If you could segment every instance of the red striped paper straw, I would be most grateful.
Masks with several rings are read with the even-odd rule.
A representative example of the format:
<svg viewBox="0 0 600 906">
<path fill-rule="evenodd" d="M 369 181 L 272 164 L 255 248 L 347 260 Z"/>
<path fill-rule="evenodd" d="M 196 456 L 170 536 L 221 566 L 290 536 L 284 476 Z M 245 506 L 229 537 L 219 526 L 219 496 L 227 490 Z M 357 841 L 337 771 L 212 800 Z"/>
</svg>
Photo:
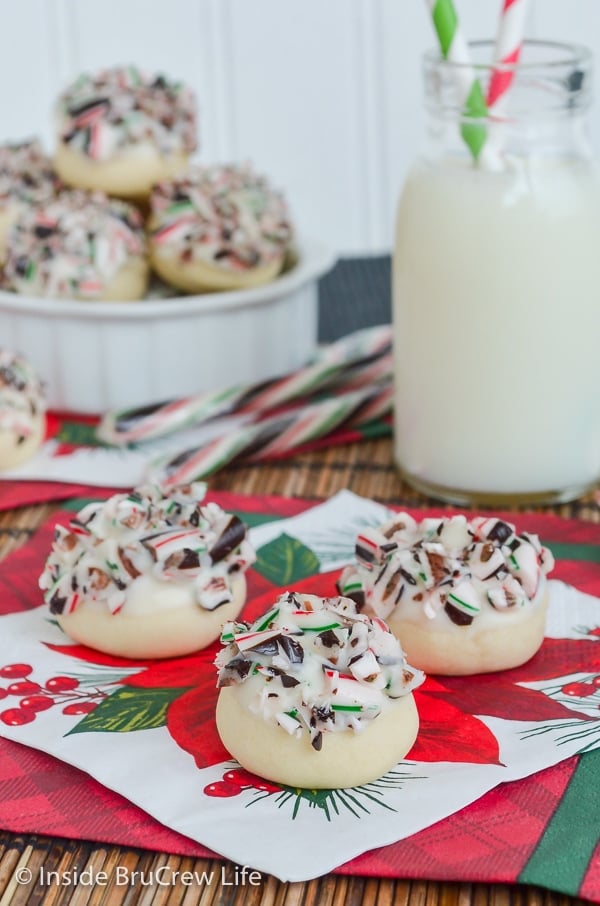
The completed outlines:
<svg viewBox="0 0 600 906">
<path fill-rule="evenodd" d="M 496 43 L 494 60 L 495 64 L 487 91 L 487 102 L 488 108 L 495 116 L 503 109 L 515 75 L 515 68 L 520 58 L 522 49 L 524 32 L 529 0 L 503 0 L 503 4 Z"/>
</svg>

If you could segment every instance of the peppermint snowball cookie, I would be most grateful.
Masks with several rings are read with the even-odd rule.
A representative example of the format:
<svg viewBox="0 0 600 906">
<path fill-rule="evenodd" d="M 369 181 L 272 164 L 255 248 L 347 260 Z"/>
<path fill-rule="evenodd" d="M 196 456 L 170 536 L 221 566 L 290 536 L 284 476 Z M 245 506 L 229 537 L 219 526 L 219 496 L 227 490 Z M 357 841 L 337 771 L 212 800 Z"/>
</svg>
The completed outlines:
<svg viewBox="0 0 600 906">
<path fill-rule="evenodd" d="M 217 656 L 219 696 L 216 713 L 217 729 L 224 745 L 243 767 L 265 778 L 289 786 L 314 789 L 351 787 L 374 781 L 396 765 L 408 753 L 417 736 L 419 720 L 412 692 L 424 679 L 423 674 L 408 665 L 400 644 L 381 620 L 358 613 L 354 602 L 344 597 L 321 598 L 311 595 L 286 593 L 267 612 L 253 623 L 232 622 L 225 626 L 221 638 L 225 646 Z"/>
<path fill-rule="evenodd" d="M 36 139 L 14 143 L 7 143 L 0 145 L 0 263 L 4 260 L 5 253 L 6 235 L 10 227 L 26 207 L 33 204 L 43 204 L 55 197 L 60 188 L 60 182 L 49 159 Z"/>
<path fill-rule="evenodd" d="M 50 612 L 68 636 L 76 641 L 106 653 L 133 658 L 160 658 L 184 655 L 205 647 L 219 636 L 223 623 L 236 618 L 245 602 L 246 586 L 244 572 L 256 557 L 246 537 L 246 527 L 237 516 L 228 514 L 215 503 L 203 503 L 206 487 L 203 483 L 194 483 L 163 494 L 156 486 L 144 486 L 84 507 L 67 527 L 57 525 L 52 549 L 39 582 Z"/>
<path fill-rule="evenodd" d="M 6 470 L 16 467 L 33 457 L 44 440 L 46 424 L 46 403 L 44 387 L 30 364 L 25 358 L 6 349 L 0 349 L 0 470 Z"/>
<path fill-rule="evenodd" d="M 281 272 L 292 234 L 286 203 L 282 195 L 270 188 L 265 178 L 254 173 L 250 166 L 195 167 L 175 180 L 159 184 L 152 193 L 149 226 L 150 258 L 155 271 L 166 281 L 186 292 L 193 293 L 254 287 L 272 281 Z"/>
<path fill-rule="evenodd" d="M 96 74 L 83 74 L 60 96 L 57 106 L 57 146 L 54 161 L 56 170 L 66 184 L 79 188 L 102 191 L 132 201 L 147 200 L 153 184 L 173 176 L 187 166 L 189 156 L 197 147 L 197 114 L 194 93 L 180 82 L 170 80 L 163 75 L 148 74 L 133 66 L 104 69 Z"/>
<path fill-rule="evenodd" d="M 100 193 L 86 193 L 79 191 L 68 191 L 44 205 L 26 208 L 7 233 L 4 283 L 7 288 L 25 295 L 93 301 L 128 301 L 141 299 L 145 292 L 149 273 L 141 215 L 133 206 Z"/>
<path fill-rule="evenodd" d="M 338 583 L 340 592 L 351 597 L 363 612 L 384 619 L 400 639 L 410 661 L 428 673 L 447 675 L 466 675 L 504 670 L 523 664 L 537 652 L 543 642 L 548 596 L 546 575 L 554 566 L 552 553 L 541 544 L 537 536 L 524 532 L 518 534 L 514 526 L 498 518 L 481 517 L 468 521 L 463 514 L 444 519 L 428 518 L 418 523 L 406 513 L 401 513 L 379 528 L 365 530 L 356 541 L 356 565 L 345 568 Z"/>
</svg>

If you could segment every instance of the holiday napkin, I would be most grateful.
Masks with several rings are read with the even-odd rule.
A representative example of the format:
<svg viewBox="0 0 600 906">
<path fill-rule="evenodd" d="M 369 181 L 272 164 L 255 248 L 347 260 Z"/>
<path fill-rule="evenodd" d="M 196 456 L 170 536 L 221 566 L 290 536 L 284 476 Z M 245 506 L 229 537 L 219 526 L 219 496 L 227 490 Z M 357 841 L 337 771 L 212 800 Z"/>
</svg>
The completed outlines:
<svg viewBox="0 0 600 906">
<path fill-rule="evenodd" d="M 354 790 L 314 792 L 281 788 L 246 773 L 228 758 L 215 734 L 213 715 L 215 694 L 211 651 L 181 659 L 144 665 L 110 658 L 70 644 L 40 609 L 1 618 L 0 681 L 7 692 L 0 717 L 1 734 L 45 751 L 83 769 L 169 826 L 237 861 L 291 880 L 316 876 L 368 849 L 405 838 L 451 814 L 504 781 L 524 777 L 600 745 L 600 690 L 599 601 L 583 591 L 597 590 L 600 577 L 597 566 L 581 573 L 574 559 L 561 560 L 556 575 L 567 581 L 578 575 L 580 592 L 553 581 L 547 638 L 541 652 L 524 667 L 492 677 L 472 679 L 429 679 L 416 695 L 421 716 L 421 733 L 408 759 L 379 781 Z M 250 578 L 252 615 L 266 607 L 280 587 L 331 594 L 336 573 L 352 556 L 355 535 L 362 527 L 385 520 L 387 509 L 344 492 L 327 503 L 285 520 L 261 515 L 251 533 L 260 556 Z M 13 595 L 13 610 L 40 600 L 35 588 L 35 560 L 42 552 L 38 546 L 27 570 L 11 575 L 10 557 L 0 578 Z M 24 723 L 10 711 L 30 713 L 24 698 L 38 694 L 50 703 Z M 573 551 L 564 542 L 554 550 L 560 556 Z M 307 853 L 306 838 L 315 843 Z"/>
</svg>

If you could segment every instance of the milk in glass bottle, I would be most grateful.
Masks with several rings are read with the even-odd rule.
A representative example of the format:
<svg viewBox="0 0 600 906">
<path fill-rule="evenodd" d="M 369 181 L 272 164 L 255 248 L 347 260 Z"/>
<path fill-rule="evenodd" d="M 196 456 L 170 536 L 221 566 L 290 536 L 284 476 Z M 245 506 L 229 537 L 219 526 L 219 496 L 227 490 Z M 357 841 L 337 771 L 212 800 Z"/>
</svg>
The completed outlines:
<svg viewBox="0 0 600 906">
<path fill-rule="evenodd" d="M 419 490 L 455 503 L 557 502 L 579 496 L 600 478 L 600 171 L 588 145 L 586 122 L 591 101 L 591 57 L 584 48 L 553 43 L 526 42 L 504 110 L 479 121 L 468 120 L 458 102 L 457 77 L 452 64 L 431 53 L 424 61 L 429 144 L 407 177 L 398 208 L 394 257 L 395 458 L 403 476 Z M 484 94 L 490 74 L 491 45 L 481 41 L 471 47 Z M 469 129 L 479 130 L 483 146 L 476 161 L 460 134 Z"/>
</svg>

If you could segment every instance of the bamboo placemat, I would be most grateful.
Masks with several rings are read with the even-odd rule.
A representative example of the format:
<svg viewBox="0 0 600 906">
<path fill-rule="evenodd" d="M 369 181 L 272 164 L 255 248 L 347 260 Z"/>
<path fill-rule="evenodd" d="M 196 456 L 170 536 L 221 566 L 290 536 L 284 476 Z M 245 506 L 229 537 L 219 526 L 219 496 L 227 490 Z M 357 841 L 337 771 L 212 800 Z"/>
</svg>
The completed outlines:
<svg viewBox="0 0 600 906">
<path fill-rule="evenodd" d="M 363 878 L 354 876 L 328 876 L 307 882 L 283 883 L 265 875 L 257 886 L 234 884 L 234 866 L 216 860 L 191 858 L 90 842 L 78 842 L 35 835 L 17 835 L 0 831 L 0 906 L 31 904 L 82 906 L 88 904 L 126 904 L 136 906 L 171 904 L 210 906 L 328 906 L 392 906 L 545 906 L 575 906 L 587 901 L 524 885 L 481 884 Z M 437 504 L 407 487 L 395 472 L 389 438 L 309 453 L 290 459 L 250 466 L 232 466 L 215 476 L 210 482 L 212 489 L 248 494 L 268 494 L 323 500 L 344 488 L 382 502 L 421 508 Z M 4 557 L 27 539 L 58 505 L 46 504 L 0 513 L 0 557 Z M 172 871 L 214 872 L 215 882 L 201 886 L 117 886 L 114 876 L 114 866 L 125 866 L 130 878 L 135 870 L 147 877 L 164 865 Z M 43 886 L 17 883 L 19 870 L 28 869 L 36 879 L 43 864 L 45 871 L 82 872 L 86 869 L 109 874 L 107 886 Z M 600 510 L 590 496 L 574 503 L 541 510 L 600 524 Z M 92 803 L 81 803 L 82 808 L 94 807 Z"/>
</svg>

